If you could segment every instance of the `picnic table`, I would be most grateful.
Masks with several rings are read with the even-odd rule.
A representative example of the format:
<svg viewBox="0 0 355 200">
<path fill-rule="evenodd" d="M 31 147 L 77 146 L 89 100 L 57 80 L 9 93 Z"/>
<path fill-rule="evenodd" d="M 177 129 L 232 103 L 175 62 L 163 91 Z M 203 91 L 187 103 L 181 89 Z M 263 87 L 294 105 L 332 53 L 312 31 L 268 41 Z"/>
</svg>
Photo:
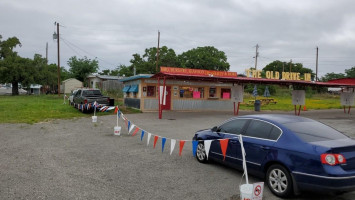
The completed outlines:
<svg viewBox="0 0 355 200">
<path fill-rule="evenodd" d="M 278 102 L 274 100 L 276 99 L 271 98 L 267 98 L 265 99 L 259 99 L 261 103 L 261 105 L 275 104 Z M 249 100 L 248 104 L 251 105 L 253 105 L 255 102 L 255 100 Z"/>
</svg>

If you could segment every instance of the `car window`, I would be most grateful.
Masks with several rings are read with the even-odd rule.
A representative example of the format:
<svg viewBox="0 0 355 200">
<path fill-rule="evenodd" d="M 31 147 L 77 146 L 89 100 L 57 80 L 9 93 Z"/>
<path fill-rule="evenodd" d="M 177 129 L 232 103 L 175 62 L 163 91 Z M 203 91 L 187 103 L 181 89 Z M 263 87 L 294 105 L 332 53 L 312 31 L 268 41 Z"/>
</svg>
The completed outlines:
<svg viewBox="0 0 355 200">
<path fill-rule="evenodd" d="M 275 140 L 276 140 L 280 137 L 281 133 L 281 130 L 275 126 L 274 125 L 268 137 L 268 139 Z"/>
<path fill-rule="evenodd" d="M 230 121 L 229 121 L 223 124 L 219 127 L 217 131 L 219 132 L 235 134 L 241 134 L 243 128 L 248 120 L 249 119 L 235 119 Z"/>
<path fill-rule="evenodd" d="M 82 96 L 98 95 L 101 95 L 101 92 L 98 90 L 84 90 Z"/>
<path fill-rule="evenodd" d="M 344 139 L 348 138 L 348 137 L 336 130 L 324 124 L 317 121 L 306 121 L 308 122 L 303 122 L 285 123 L 284 125 L 289 129 L 292 131 L 303 140 L 307 142 L 324 141 L 329 140 Z"/>
<path fill-rule="evenodd" d="M 248 126 L 248 127 L 245 134 L 247 136 L 261 138 L 265 139 L 269 139 L 269 137 L 270 133 L 274 126 L 271 124 L 263 121 L 257 120 L 252 120 Z"/>
<path fill-rule="evenodd" d="M 76 96 L 80 96 L 81 92 L 81 90 L 78 90 L 76 94 L 74 95 Z"/>
</svg>

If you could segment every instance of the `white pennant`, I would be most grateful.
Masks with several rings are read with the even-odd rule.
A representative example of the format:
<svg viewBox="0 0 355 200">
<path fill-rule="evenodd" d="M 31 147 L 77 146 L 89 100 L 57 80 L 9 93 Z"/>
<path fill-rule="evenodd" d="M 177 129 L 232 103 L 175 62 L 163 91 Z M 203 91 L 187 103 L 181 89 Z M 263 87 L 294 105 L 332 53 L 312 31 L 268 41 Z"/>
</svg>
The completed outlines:
<svg viewBox="0 0 355 200">
<path fill-rule="evenodd" d="M 133 123 L 130 127 L 128 134 L 130 134 L 130 132 L 134 129 L 135 125 Z"/>
<path fill-rule="evenodd" d="M 175 139 L 171 139 L 171 146 L 170 155 L 171 155 L 174 149 L 176 142 L 176 140 Z"/>
<path fill-rule="evenodd" d="M 212 140 L 204 140 L 204 145 L 205 151 L 207 158 L 208 161 L 208 157 L 211 144 Z"/>
<path fill-rule="evenodd" d="M 122 114 L 121 115 L 123 120 L 126 120 L 125 116 Z"/>
<path fill-rule="evenodd" d="M 151 137 L 151 133 L 148 133 L 147 141 L 147 145 L 148 147 L 149 143 Z"/>
</svg>

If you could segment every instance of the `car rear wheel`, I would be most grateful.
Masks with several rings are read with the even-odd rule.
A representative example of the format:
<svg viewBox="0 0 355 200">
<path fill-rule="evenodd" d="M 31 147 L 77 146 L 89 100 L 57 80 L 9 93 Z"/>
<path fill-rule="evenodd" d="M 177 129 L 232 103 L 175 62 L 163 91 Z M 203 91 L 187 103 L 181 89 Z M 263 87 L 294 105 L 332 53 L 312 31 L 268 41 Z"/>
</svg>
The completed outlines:
<svg viewBox="0 0 355 200">
<path fill-rule="evenodd" d="M 206 163 L 207 161 L 207 156 L 205 150 L 204 143 L 202 142 L 200 142 L 197 147 L 196 153 L 196 157 L 199 162 L 202 163 Z"/>
<path fill-rule="evenodd" d="M 266 180 L 269 188 L 276 196 L 283 197 L 288 197 L 292 195 L 292 180 L 290 175 L 287 169 L 279 164 L 275 164 L 270 167 L 269 168 L 266 175 Z"/>
</svg>

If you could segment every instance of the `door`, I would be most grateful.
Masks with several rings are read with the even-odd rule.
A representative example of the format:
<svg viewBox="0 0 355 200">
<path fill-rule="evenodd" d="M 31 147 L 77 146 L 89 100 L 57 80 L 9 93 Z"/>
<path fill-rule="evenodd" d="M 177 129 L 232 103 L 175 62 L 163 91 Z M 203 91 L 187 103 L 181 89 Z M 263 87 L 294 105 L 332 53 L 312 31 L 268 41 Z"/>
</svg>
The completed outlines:
<svg viewBox="0 0 355 200">
<path fill-rule="evenodd" d="M 166 95 L 165 93 L 166 97 L 166 105 L 162 105 L 162 110 L 171 110 L 171 86 L 166 86 Z"/>
</svg>

